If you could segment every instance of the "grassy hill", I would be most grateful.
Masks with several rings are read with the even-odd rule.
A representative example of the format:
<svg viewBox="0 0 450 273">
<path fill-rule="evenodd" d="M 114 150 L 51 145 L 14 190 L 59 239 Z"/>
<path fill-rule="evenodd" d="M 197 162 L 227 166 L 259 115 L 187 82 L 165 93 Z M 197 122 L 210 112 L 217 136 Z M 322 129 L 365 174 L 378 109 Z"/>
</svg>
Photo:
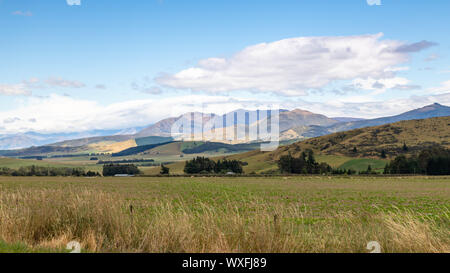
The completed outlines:
<svg viewBox="0 0 450 273">
<path fill-rule="evenodd" d="M 353 157 L 380 158 L 383 149 L 389 159 L 400 154 L 415 154 L 426 147 L 437 145 L 450 148 L 450 117 L 439 117 L 429 119 L 402 121 L 390 124 L 372 127 L 369 127 L 336 133 L 320 137 L 313 138 L 277 149 L 272 155 L 278 159 L 280 155 L 289 153 L 296 155 L 307 149 L 311 149 L 317 153 L 328 155 L 337 155 Z M 407 152 L 403 148 L 405 143 L 407 147 Z"/>
<path fill-rule="evenodd" d="M 234 159 L 249 163 L 243 167 L 244 173 L 249 174 L 253 173 L 258 174 L 275 171 L 278 169 L 276 160 L 273 158 L 271 153 L 267 152 L 252 151 L 247 153 L 236 154 L 228 156 L 212 157 L 213 160 L 224 159 Z M 381 171 L 388 161 L 379 159 L 353 158 L 344 156 L 324 155 L 317 155 L 315 159 L 319 162 L 325 162 L 334 168 L 339 168 L 352 169 L 358 171 L 363 171 L 367 170 L 368 165 L 371 165 L 372 169 L 377 171 Z M 183 171 L 185 164 L 184 160 L 166 165 L 170 170 L 170 174 L 183 174 Z M 146 168 L 142 168 L 145 175 L 157 175 L 160 171 L 160 167 L 150 167 Z"/>
<path fill-rule="evenodd" d="M 152 145 L 154 144 L 165 143 L 173 141 L 173 139 L 174 138 L 170 137 L 150 136 L 149 137 L 137 138 L 135 140 L 137 146 Z"/>
<path fill-rule="evenodd" d="M 126 141 L 120 142 L 103 142 L 95 143 L 87 145 L 86 150 L 87 151 L 92 151 L 98 153 L 117 153 L 124 150 L 129 148 L 136 147 L 137 145 L 135 139 L 131 139 Z"/>
<path fill-rule="evenodd" d="M 224 158 L 241 160 L 248 163 L 244 168 L 244 173 L 262 173 L 277 170 L 277 160 L 283 155 L 290 153 L 294 156 L 299 156 L 301 152 L 310 149 L 314 150 L 318 162 L 325 162 L 335 168 L 353 169 L 357 171 L 366 170 L 369 164 L 374 169 L 380 171 L 390 159 L 400 154 L 412 155 L 429 146 L 440 145 L 450 149 L 450 117 L 439 117 L 420 120 L 412 120 L 336 133 L 281 146 L 273 152 L 260 152 L 256 143 L 251 144 L 233 145 L 219 143 L 195 141 L 161 143 L 148 145 L 141 144 L 156 142 L 167 139 L 153 137 L 136 140 L 128 140 L 121 142 L 105 142 L 96 144 L 89 144 L 87 149 L 83 147 L 65 147 L 45 146 L 26 149 L 30 154 L 42 154 L 77 153 L 89 151 L 100 151 L 117 153 L 115 159 L 132 159 L 153 158 L 156 163 L 165 162 L 176 162 L 168 166 L 174 174 L 183 173 L 184 161 L 197 156 L 204 156 L 216 159 Z M 78 158 L 50 158 L 43 161 L 30 161 L 0 162 L 0 166 L 12 165 L 51 164 L 61 163 L 65 164 L 99 168 L 85 156 Z M 146 174 L 159 174 L 159 167 L 148 167 L 143 168 Z M 111 160 L 108 155 L 100 156 L 102 160 Z M 380 158 L 384 149 L 387 158 Z M 20 151 L 6 151 L 10 153 L 16 153 Z M 406 143 L 407 150 L 403 150 Z"/>
<path fill-rule="evenodd" d="M 305 149 L 312 149 L 315 153 L 317 162 L 325 162 L 335 168 L 353 169 L 357 171 L 366 170 L 369 164 L 375 170 L 380 171 L 390 159 L 400 154 L 412 155 L 429 146 L 440 145 L 450 149 L 450 117 L 440 117 L 420 120 L 413 120 L 405 121 L 373 127 L 362 128 L 309 139 L 280 147 L 272 152 L 261 152 L 257 150 L 249 152 L 213 158 L 218 159 L 223 158 L 240 160 L 249 163 L 244 168 L 244 173 L 259 173 L 277 170 L 277 160 L 283 155 L 290 153 L 294 156 L 299 156 Z M 184 162 L 168 165 L 172 173 L 182 173 Z M 387 159 L 380 158 L 382 149 L 386 152 Z M 157 170 L 149 171 L 148 174 L 154 174 Z M 405 143 L 408 150 L 402 149 Z"/>
</svg>

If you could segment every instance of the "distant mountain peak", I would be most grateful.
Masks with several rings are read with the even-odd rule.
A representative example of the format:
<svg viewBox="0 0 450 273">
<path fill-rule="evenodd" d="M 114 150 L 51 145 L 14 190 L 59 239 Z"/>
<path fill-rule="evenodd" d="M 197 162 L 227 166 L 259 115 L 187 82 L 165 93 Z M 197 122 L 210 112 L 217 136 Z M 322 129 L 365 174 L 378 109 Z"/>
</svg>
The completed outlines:
<svg viewBox="0 0 450 273">
<path fill-rule="evenodd" d="M 416 109 L 409 112 L 427 112 L 441 110 L 446 110 L 450 109 L 450 107 L 443 105 L 442 105 L 438 103 L 435 103 L 428 105 L 421 108 Z"/>
<path fill-rule="evenodd" d="M 443 105 L 436 102 L 436 103 L 431 104 L 423 107 L 423 108 L 432 107 L 437 107 L 448 108 L 448 106 Z"/>
<path fill-rule="evenodd" d="M 280 108 L 280 132 L 291 130 L 285 134 L 290 137 L 303 138 L 319 136 L 337 132 L 365 127 L 382 125 L 388 123 L 392 123 L 404 120 L 410 120 L 425 119 L 435 117 L 439 117 L 450 116 L 450 107 L 436 102 L 423 107 L 416 109 L 394 116 L 375 118 L 377 119 L 364 119 L 349 117 L 336 117 L 330 118 L 324 115 L 297 108 L 291 111 Z M 57 146 L 59 145 L 76 147 L 98 142 L 111 141 L 119 142 L 133 138 L 140 138 L 150 136 L 158 136 L 167 137 L 171 135 L 172 130 L 172 125 L 184 115 L 167 118 L 144 128 L 137 127 L 124 130 L 97 130 L 75 133 L 42 134 L 34 132 L 0 135 L 0 150 L 24 148 L 26 147 L 48 145 Z M 239 109 L 229 113 L 235 113 L 248 112 L 254 114 L 258 110 L 251 110 Z M 203 123 L 211 118 L 221 117 L 223 115 L 212 114 L 210 118 L 209 115 L 203 116 Z M 196 113 L 202 114 L 199 112 L 190 112 L 185 115 Z M 201 121 L 202 119 L 194 115 L 194 118 Z M 194 130 L 201 130 L 198 126 Z"/>
<path fill-rule="evenodd" d="M 297 109 L 295 109 L 291 111 L 290 112 L 298 114 L 308 115 L 312 115 L 315 114 L 311 112 L 306 110 L 295 108 Z"/>
</svg>

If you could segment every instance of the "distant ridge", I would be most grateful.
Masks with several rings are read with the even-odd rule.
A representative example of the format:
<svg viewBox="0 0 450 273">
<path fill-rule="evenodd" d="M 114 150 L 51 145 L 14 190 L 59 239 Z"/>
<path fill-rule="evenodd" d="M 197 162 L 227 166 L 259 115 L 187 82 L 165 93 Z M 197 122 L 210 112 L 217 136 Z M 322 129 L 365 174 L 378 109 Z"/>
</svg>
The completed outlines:
<svg viewBox="0 0 450 273">
<path fill-rule="evenodd" d="M 295 109 L 291 111 L 285 110 L 280 110 L 280 131 L 284 131 L 294 127 L 314 125 L 319 126 L 330 126 L 339 122 L 335 120 L 322 115 L 299 109 Z M 186 114 L 175 118 L 170 118 L 162 120 L 144 129 L 135 135 L 136 137 L 157 136 L 170 136 L 172 125 L 178 120 L 182 118 L 186 118 Z M 233 114 L 238 113 L 243 117 L 245 112 L 253 114 L 257 111 L 252 111 L 241 109 L 225 114 L 229 117 L 233 117 Z M 224 116 L 213 115 L 212 118 L 223 118 Z M 201 128 L 198 128 L 194 131 L 201 134 Z M 202 121 L 205 123 L 211 119 L 206 118 Z M 237 122 L 238 125 L 246 125 L 242 123 Z M 189 118 L 190 113 L 186 113 Z M 256 127 L 256 124 L 252 125 Z"/>
<path fill-rule="evenodd" d="M 338 122 L 330 126 L 317 126 L 315 125 L 294 127 L 281 132 L 281 139 L 284 140 L 296 138 L 297 139 L 302 139 L 326 135 L 338 132 L 361 128 L 381 125 L 405 120 L 424 119 L 435 117 L 439 117 L 450 116 L 450 107 L 435 103 L 430 105 L 403 113 L 398 115 L 373 119 L 364 119 L 350 120 L 354 118 L 335 118 L 335 120 L 339 120 L 342 122 Z"/>
<path fill-rule="evenodd" d="M 438 103 L 435 103 L 421 108 L 409 111 L 402 114 L 388 117 L 384 117 L 380 118 L 363 120 L 358 121 L 346 122 L 336 124 L 327 128 L 325 134 L 354 129 L 366 127 L 375 126 L 406 120 L 421 119 L 436 117 L 450 116 L 450 107 L 445 106 Z"/>
<path fill-rule="evenodd" d="M 240 160 L 249 164 L 246 168 L 257 173 L 268 171 L 273 171 L 277 169 L 277 161 L 281 156 L 290 154 L 296 157 L 301 156 L 302 152 L 308 149 L 313 150 L 318 158 L 325 157 L 329 159 L 336 160 L 336 167 L 347 161 L 352 159 L 383 160 L 382 153 L 383 149 L 386 156 L 385 161 L 389 160 L 400 154 L 408 156 L 414 155 L 424 149 L 431 147 L 441 147 L 450 148 L 450 116 L 434 118 L 404 121 L 372 127 L 361 128 L 313 138 L 297 142 L 289 145 L 281 146 L 273 152 L 262 152 L 258 150 L 227 156 L 226 158 Z M 339 163 L 341 159 L 345 159 L 343 162 Z M 403 148 L 406 144 L 406 150 Z"/>
<path fill-rule="evenodd" d="M 351 122 L 356 121 L 365 120 L 364 118 L 360 118 L 346 117 L 334 117 L 331 119 L 333 119 L 339 122 Z"/>
<path fill-rule="evenodd" d="M 106 152 L 110 151 L 115 152 L 121 147 L 129 148 L 141 145 L 134 140 L 150 137 L 170 137 L 172 126 L 176 121 L 187 117 L 191 118 L 192 112 L 178 117 L 167 118 L 147 127 L 138 127 L 122 130 L 96 130 L 83 133 L 65 133 L 46 135 L 32 132 L 24 134 L 10 135 L 0 135 L 0 150 L 11 150 L 20 147 L 33 147 L 25 148 L 11 152 L 0 151 L 0 154 L 29 154 L 32 150 L 34 154 L 40 151 L 46 151 L 56 153 L 73 152 L 82 152 L 91 151 Z M 450 107 L 435 103 L 430 105 L 394 116 L 371 119 L 362 119 L 350 117 L 340 117 L 332 118 L 300 109 L 289 110 L 280 110 L 280 140 L 285 141 L 301 140 L 349 130 L 392 123 L 404 120 L 423 119 L 434 117 L 450 116 Z M 194 117 L 204 119 L 196 121 L 194 131 L 201 136 L 203 125 L 212 118 L 220 119 L 224 116 L 214 115 L 199 115 L 195 113 Z M 253 114 L 257 112 L 239 109 L 229 113 L 242 115 L 245 111 Z M 238 120 L 237 125 L 241 128 L 246 125 Z M 249 125 L 256 127 L 258 122 Z M 244 143 L 240 141 L 227 144 Z M 219 140 L 210 140 L 214 142 L 222 142 Z M 137 132 L 136 134 L 122 134 Z"/>
</svg>

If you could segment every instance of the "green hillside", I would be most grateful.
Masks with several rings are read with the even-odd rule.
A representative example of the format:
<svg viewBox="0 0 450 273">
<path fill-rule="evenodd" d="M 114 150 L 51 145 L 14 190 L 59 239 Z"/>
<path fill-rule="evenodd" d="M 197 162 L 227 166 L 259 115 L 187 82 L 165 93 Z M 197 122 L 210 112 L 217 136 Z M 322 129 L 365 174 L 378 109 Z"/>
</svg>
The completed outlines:
<svg viewBox="0 0 450 273">
<path fill-rule="evenodd" d="M 148 137 L 138 138 L 136 138 L 135 141 L 138 146 L 150 145 L 162 143 L 165 143 L 173 141 L 173 139 L 174 138 L 170 137 L 151 136 Z"/>
<path fill-rule="evenodd" d="M 317 162 L 325 162 L 335 168 L 341 168 L 365 171 L 369 165 L 375 170 L 380 171 L 390 159 L 400 154 L 410 155 L 415 154 L 427 147 L 439 145 L 450 149 L 450 117 L 440 117 L 421 120 L 409 120 L 380 126 L 363 128 L 314 138 L 288 145 L 282 146 L 272 152 L 261 152 L 257 150 L 226 156 L 227 159 L 235 159 L 249 163 L 244 168 L 244 173 L 260 173 L 269 172 L 277 169 L 277 160 L 282 156 L 290 153 L 294 156 L 300 156 L 301 152 L 310 149 L 314 150 Z M 174 174 L 182 172 L 183 163 L 177 163 L 172 166 Z M 383 149 L 387 158 L 381 158 Z"/>
<path fill-rule="evenodd" d="M 347 161 L 343 164 L 338 167 L 341 169 L 352 169 L 356 171 L 363 171 L 367 170 L 368 166 L 370 165 L 373 171 L 381 172 L 383 171 L 385 166 L 388 162 L 387 160 L 382 160 L 367 158 L 358 158 L 356 159 L 352 159 Z"/>
<path fill-rule="evenodd" d="M 115 157 L 127 156 L 139 154 L 152 149 L 159 146 L 167 144 L 169 144 L 172 142 L 168 142 L 166 143 L 159 143 L 147 145 L 145 145 L 134 147 L 129 148 L 117 153 L 113 153 L 112 156 Z"/>
<path fill-rule="evenodd" d="M 53 159 L 35 160 L 28 160 L 12 158 L 6 158 L 0 157 L 0 168 L 18 169 L 21 167 L 28 167 L 33 165 L 41 167 L 74 168 L 78 168 L 80 167 L 86 170 L 96 171 L 101 172 L 101 166 L 89 161 L 86 162 L 82 161 L 77 162 L 73 161 L 68 162 L 62 161 L 64 160 L 58 161 Z"/>
<path fill-rule="evenodd" d="M 273 152 L 273 157 L 278 159 L 281 155 L 290 153 L 296 156 L 306 149 L 311 149 L 319 154 L 330 155 L 337 155 L 360 158 L 370 158 L 381 159 L 383 149 L 387 159 L 392 158 L 400 154 L 410 155 L 418 153 L 425 148 L 438 145 L 443 147 L 450 148 L 450 117 L 440 117 L 428 119 L 403 121 L 374 127 L 369 127 L 336 133 L 320 137 L 313 138 L 282 147 Z"/>
</svg>

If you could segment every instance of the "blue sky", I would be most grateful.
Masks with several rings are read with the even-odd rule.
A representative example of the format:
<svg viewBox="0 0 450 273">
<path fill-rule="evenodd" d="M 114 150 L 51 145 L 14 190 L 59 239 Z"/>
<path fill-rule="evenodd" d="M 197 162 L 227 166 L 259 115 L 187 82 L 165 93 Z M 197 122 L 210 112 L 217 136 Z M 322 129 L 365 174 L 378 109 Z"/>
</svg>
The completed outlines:
<svg viewBox="0 0 450 273">
<path fill-rule="evenodd" d="M 163 118 L 190 110 L 226 111 L 236 107 L 252 108 L 274 102 L 284 109 L 300 108 L 332 116 L 375 117 L 398 113 L 435 102 L 450 105 L 450 32 L 449 1 L 383 0 L 371 6 L 366 0 L 275 0 L 188 0 L 81 0 L 79 5 L 68 5 L 67 0 L 0 0 L 0 133 L 32 131 L 47 132 L 120 128 L 146 125 Z M 382 53 L 385 46 L 391 53 Z"/>
</svg>

